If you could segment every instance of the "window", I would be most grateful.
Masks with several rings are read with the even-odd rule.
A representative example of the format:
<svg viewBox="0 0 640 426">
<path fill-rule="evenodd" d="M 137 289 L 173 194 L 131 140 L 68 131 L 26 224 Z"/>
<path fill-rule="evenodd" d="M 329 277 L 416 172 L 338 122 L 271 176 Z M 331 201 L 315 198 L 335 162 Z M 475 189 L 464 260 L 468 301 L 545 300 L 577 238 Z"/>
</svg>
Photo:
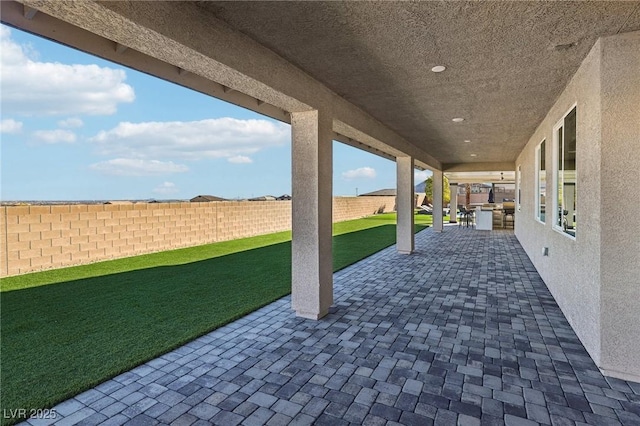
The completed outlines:
<svg viewBox="0 0 640 426">
<path fill-rule="evenodd" d="M 545 158 L 546 152 L 545 148 L 546 142 L 544 139 L 539 145 L 536 151 L 536 218 L 545 224 L 546 218 L 546 162 Z"/>
<path fill-rule="evenodd" d="M 575 238 L 576 232 L 577 219 L 576 212 L 577 189 L 576 170 L 576 107 L 573 108 L 556 127 L 554 133 L 556 157 L 555 159 L 556 167 L 556 203 L 554 211 L 555 218 L 554 223 L 554 228 Z"/>
<path fill-rule="evenodd" d="M 518 165 L 517 170 L 517 174 L 516 178 L 517 184 L 517 196 L 516 194 L 517 200 L 517 211 L 521 211 L 521 165 Z"/>
</svg>

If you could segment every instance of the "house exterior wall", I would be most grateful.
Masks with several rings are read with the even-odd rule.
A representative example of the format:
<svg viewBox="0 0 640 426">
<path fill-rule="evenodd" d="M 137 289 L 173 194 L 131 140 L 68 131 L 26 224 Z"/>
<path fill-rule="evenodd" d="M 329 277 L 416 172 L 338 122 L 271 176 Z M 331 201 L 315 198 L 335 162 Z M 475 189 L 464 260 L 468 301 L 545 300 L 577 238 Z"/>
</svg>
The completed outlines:
<svg viewBox="0 0 640 426">
<path fill-rule="evenodd" d="M 601 201 L 599 184 L 601 131 L 600 82 L 601 43 L 597 42 L 563 92 L 536 130 L 517 160 L 516 166 L 522 165 L 521 200 L 521 211 L 516 212 L 515 233 L 517 237 L 578 336 L 596 363 L 601 364 L 600 273 L 600 211 Z M 553 207 L 555 196 L 553 128 L 570 110 L 575 103 L 577 107 L 577 207 L 578 227 L 576 240 L 553 229 Z M 542 140 L 546 140 L 546 224 L 536 220 L 536 172 L 536 149 Z M 543 256 L 542 251 L 544 247 L 549 247 L 549 256 Z"/>
<path fill-rule="evenodd" d="M 640 383 L 640 226 L 638 222 L 640 177 L 640 31 L 602 39 L 601 92 L 602 115 L 601 174 L 600 189 L 602 200 L 601 207 L 601 263 L 600 278 L 601 282 L 602 344 L 601 367 L 606 374 L 621 377 L 628 371 L 634 374 L 633 378 Z M 623 196 L 630 187 L 635 197 Z"/>
<path fill-rule="evenodd" d="M 153 203 L 101 205 L 3 206 L 0 211 L 0 277 L 136 255 L 235 239 L 282 231 L 291 230 L 291 201 L 238 202 L 226 201 L 201 203 Z M 385 197 L 335 197 L 333 203 L 333 217 L 336 222 L 368 216 L 376 213 L 393 211 L 395 207 L 395 196 Z"/>
<path fill-rule="evenodd" d="M 516 167 L 522 167 L 520 211 L 516 211 L 515 234 L 588 352 L 605 374 L 640 382 L 640 318 L 638 305 L 640 282 L 640 227 L 633 225 L 633 212 L 637 210 L 636 201 L 625 195 L 629 187 L 638 188 L 640 141 L 638 107 L 640 103 L 638 75 L 639 32 L 601 39 L 596 43 L 570 82 L 534 133 L 516 161 Z M 553 211 L 556 199 L 553 128 L 575 104 L 577 108 L 577 235 L 575 239 L 553 229 Z M 542 140 L 546 140 L 547 219 L 544 225 L 536 219 L 536 149 Z M 549 247 L 549 256 L 543 256 L 543 247 Z"/>
</svg>

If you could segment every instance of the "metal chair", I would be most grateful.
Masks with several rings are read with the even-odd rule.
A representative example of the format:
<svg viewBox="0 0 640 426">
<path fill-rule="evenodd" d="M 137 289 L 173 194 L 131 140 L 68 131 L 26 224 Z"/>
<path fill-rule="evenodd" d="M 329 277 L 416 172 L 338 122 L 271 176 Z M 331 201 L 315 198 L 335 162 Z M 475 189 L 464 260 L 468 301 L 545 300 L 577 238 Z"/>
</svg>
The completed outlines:
<svg viewBox="0 0 640 426">
<path fill-rule="evenodd" d="M 458 223 L 461 227 L 464 221 L 465 226 L 467 227 L 471 226 L 473 228 L 475 225 L 475 219 L 474 210 L 472 209 L 467 209 L 466 207 L 462 206 L 461 205 L 459 215 L 459 219 Z"/>
<path fill-rule="evenodd" d="M 503 203 L 502 216 L 502 226 L 505 230 L 510 223 L 512 229 L 516 228 L 515 227 L 516 217 L 516 211 L 514 203 Z"/>
</svg>

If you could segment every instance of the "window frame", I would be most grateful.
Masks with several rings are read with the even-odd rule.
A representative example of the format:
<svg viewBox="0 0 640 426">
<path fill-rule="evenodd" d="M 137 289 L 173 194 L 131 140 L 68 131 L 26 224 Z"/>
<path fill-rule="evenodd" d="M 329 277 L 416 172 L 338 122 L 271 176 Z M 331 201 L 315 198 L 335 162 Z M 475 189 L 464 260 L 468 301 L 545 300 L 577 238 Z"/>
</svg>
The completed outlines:
<svg viewBox="0 0 640 426">
<path fill-rule="evenodd" d="M 522 167 L 520 163 L 516 168 L 516 192 L 515 190 L 516 201 L 517 211 L 520 212 L 521 210 L 521 187 L 522 171 Z"/>
<path fill-rule="evenodd" d="M 548 196 L 547 173 L 547 166 L 546 155 L 547 149 L 546 138 L 541 140 L 539 144 L 536 146 L 535 157 L 535 210 L 534 214 L 537 221 L 542 224 L 546 224 L 547 213 L 546 209 Z M 545 213 L 544 218 L 542 218 L 541 211 L 541 204 L 540 200 L 541 192 L 540 188 L 541 168 L 540 170 L 542 157 L 541 152 L 543 143 L 545 147 L 544 160 L 545 167 L 544 171 L 545 185 L 545 192 L 544 190 L 545 198 Z"/>
<path fill-rule="evenodd" d="M 564 201 L 560 202 L 559 188 L 561 184 L 564 188 L 564 177 L 565 173 L 564 164 L 564 158 L 562 164 L 562 181 L 560 181 L 559 154 L 559 142 L 558 131 L 562 128 L 562 150 L 563 156 L 565 150 L 564 145 L 566 141 L 565 134 L 565 121 L 568 115 L 575 109 L 576 119 L 576 164 L 574 172 L 576 173 L 574 194 L 577 200 L 577 136 L 578 131 L 577 112 L 577 102 L 574 102 L 565 112 L 557 123 L 553 126 L 553 153 L 552 157 L 553 171 L 553 196 L 552 229 L 575 242 L 577 233 L 572 234 L 565 231 L 562 226 L 558 225 L 560 208 L 564 208 Z"/>
</svg>

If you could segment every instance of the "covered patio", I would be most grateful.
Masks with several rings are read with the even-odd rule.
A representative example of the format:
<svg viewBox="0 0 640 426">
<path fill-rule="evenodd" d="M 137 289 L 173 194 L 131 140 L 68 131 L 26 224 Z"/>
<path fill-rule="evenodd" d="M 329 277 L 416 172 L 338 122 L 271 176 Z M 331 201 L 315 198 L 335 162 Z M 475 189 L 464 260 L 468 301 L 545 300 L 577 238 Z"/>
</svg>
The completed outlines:
<svg viewBox="0 0 640 426">
<path fill-rule="evenodd" d="M 433 253 L 445 254 L 441 265 L 442 291 L 458 291 L 456 284 L 477 292 L 507 291 L 507 285 L 524 285 L 517 290 L 530 297 L 530 285 L 547 295 L 540 277 L 528 284 L 526 279 L 537 270 L 600 371 L 610 377 L 640 382 L 640 321 L 636 302 L 640 299 L 640 228 L 627 226 L 635 222 L 636 198 L 626 196 L 626 189 L 640 186 L 639 116 L 640 1 L 582 2 L 384 2 L 372 7 L 365 2 L 242 2 L 186 1 L 129 2 L 4 0 L 0 16 L 4 23 L 232 103 L 291 125 L 292 183 L 292 308 L 301 318 L 322 319 L 334 303 L 331 242 L 334 140 L 397 162 L 397 251 L 409 256 L 413 251 L 414 170 L 432 171 L 434 232 L 442 231 L 443 177 L 455 173 L 510 173 L 515 179 L 514 236 L 509 233 L 510 245 L 522 244 L 508 255 L 532 260 L 525 268 L 502 271 L 488 263 L 497 260 L 490 248 L 476 249 L 476 241 L 457 243 L 433 235 Z M 393 253 L 394 262 L 349 269 L 368 277 L 393 277 L 380 292 L 394 290 L 395 280 L 420 285 L 407 277 L 426 277 L 423 254 L 403 260 Z M 516 330 L 528 332 L 527 322 L 512 324 L 501 304 L 493 314 Z M 343 294 L 337 293 L 338 312 L 331 313 L 329 323 L 341 315 L 351 316 Z M 485 296 L 519 312 L 504 292 Z M 446 294 L 441 299 L 456 308 L 464 293 Z M 313 325 L 281 313 L 294 324 L 323 329 L 327 321 Z M 406 306 L 389 302 L 385 294 L 386 311 L 403 313 Z M 427 296 L 418 315 L 429 314 L 440 299 L 430 304 Z M 481 329 L 491 330 L 492 316 Z M 395 269 L 406 264 L 406 274 Z"/>
<path fill-rule="evenodd" d="M 393 246 L 334 274 L 335 304 L 320 322 L 296 317 L 289 296 L 56 406 L 56 424 L 187 424 L 254 425 L 312 424 L 497 425 L 640 424 L 640 384 L 603 376 L 568 323 L 512 231 L 486 232 L 452 225 L 439 234 L 430 228 L 416 235 L 416 251 L 410 256 L 399 254 Z M 29 420 L 33 424 L 43 424 L 42 420 Z"/>
</svg>

